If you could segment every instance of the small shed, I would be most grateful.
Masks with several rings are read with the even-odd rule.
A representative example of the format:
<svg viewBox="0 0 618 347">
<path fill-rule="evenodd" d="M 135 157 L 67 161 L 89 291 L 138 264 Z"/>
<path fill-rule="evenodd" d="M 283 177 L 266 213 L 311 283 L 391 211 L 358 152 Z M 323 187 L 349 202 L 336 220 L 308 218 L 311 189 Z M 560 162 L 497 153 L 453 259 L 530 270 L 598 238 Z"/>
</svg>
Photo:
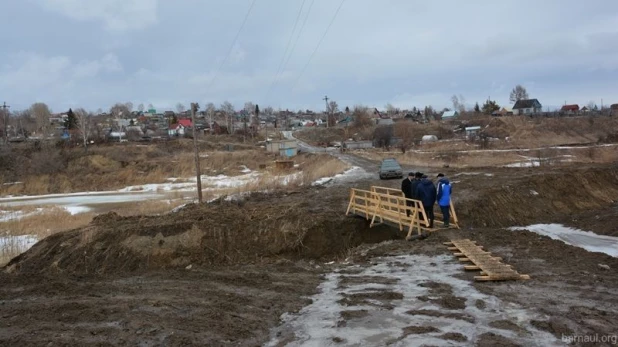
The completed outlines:
<svg viewBox="0 0 618 347">
<path fill-rule="evenodd" d="M 277 154 L 284 157 L 292 157 L 297 154 L 298 146 L 296 140 L 283 140 L 281 141 L 268 141 L 266 144 L 266 148 L 268 152 Z"/>
<path fill-rule="evenodd" d="M 466 127 L 465 129 L 465 133 L 467 138 L 474 137 L 476 137 L 479 133 L 481 129 L 481 127 L 479 126 L 472 126 L 470 127 Z"/>
</svg>

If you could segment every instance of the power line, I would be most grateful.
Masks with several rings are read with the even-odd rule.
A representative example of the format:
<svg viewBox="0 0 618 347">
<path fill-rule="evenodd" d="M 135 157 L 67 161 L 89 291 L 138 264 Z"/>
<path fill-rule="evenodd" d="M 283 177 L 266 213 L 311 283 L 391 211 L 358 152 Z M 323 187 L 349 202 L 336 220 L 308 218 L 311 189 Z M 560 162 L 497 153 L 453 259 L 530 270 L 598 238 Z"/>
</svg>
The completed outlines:
<svg viewBox="0 0 618 347">
<path fill-rule="evenodd" d="M 295 50 L 306 24 L 315 0 L 312 0 L 309 6 L 306 14 L 303 20 L 303 22 L 297 35 L 291 50 L 281 70 L 281 75 L 284 72 Z M 280 76 L 280 74 L 278 74 L 276 80 L 278 80 Z M 267 96 L 269 95 L 268 93 Z"/>
<path fill-rule="evenodd" d="M 274 85 L 278 79 L 281 72 L 282 72 L 282 68 L 286 59 L 286 56 L 290 47 L 294 34 L 304 7 L 306 0 L 302 0 L 301 6 L 299 10 L 292 30 L 283 55 L 280 63 L 274 78 L 269 87 L 266 94 L 265 99 L 268 97 Z"/>
<path fill-rule="evenodd" d="M 289 56 L 284 65 L 282 71 L 283 72 L 287 66 L 291 58 L 302 33 L 307 22 L 310 12 L 315 1 L 316 0 L 312 0 L 312 1 L 309 6 L 306 16 L 305 16 L 299 32 L 297 36 Z"/>
<path fill-rule="evenodd" d="M 256 0 L 253 0 L 249 8 L 233 41 L 226 55 L 216 71 L 208 85 L 207 89 L 209 90 L 214 82 L 219 72 L 224 65 L 231 54 L 232 51 L 238 39 L 241 32 L 244 27 L 251 12 L 255 4 Z"/>
<path fill-rule="evenodd" d="M 345 1 L 346 0 L 342 0 L 334 15 L 326 29 L 326 30 L 315 48 L 306 64 L 301 71 L 301 72 L 299 76 L 295 82 L 291 90 L 295 89 L 296 86 L 300 80 L 319 48 L 335 20 L 337 16 Z"/>
</svg>

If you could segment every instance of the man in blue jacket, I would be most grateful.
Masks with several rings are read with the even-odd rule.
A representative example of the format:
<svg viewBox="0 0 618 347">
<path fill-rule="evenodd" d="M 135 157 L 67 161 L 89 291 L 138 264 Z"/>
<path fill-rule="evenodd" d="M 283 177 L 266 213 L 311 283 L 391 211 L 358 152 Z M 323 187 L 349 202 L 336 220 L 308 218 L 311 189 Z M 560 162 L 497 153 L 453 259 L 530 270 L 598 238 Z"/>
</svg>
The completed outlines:
<svg viewBox="0 0 618 347">
<path fill-rule="evenodd" d="M 452 187 L 449 181 L 444 175 L 440 173 L 438 177 L 437 200 L 444 218 L 444 227 L 447 228 L 449 227 L 450 217 L 450 204 L 452 189 Z"/>
<path fill-rule="evenodd" d="M 423 175 L 421 180 L 416 189 L 417 199 L 420 200 L 423 206 L 429 220 L 429 228 L 433 228 L 434 220 L 434 214 L 433 210 L 436 199 L 436 188 L 432 181 L 428 179 L 428 175 Z"/>
</svg>

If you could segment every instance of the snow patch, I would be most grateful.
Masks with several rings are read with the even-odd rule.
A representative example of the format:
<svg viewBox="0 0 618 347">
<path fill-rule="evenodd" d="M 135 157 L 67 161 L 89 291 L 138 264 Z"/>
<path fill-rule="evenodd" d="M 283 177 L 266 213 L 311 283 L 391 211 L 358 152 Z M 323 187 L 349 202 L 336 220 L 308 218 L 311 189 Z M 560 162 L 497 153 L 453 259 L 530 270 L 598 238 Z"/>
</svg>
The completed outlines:
<svg viewBox="0 0 618 347">
<path fill-rule="evenodd" d="M 357 166 L 355 166 L 339 174 L 332 177 L 327 177 L 321 178 L 312 183 L 312 186 L 316 186 L 323 185 L 330 183 L 348 182 L 354 180 L 367 174 L 365 170 Z"/>
<path fill-rule="evenodd" d="M 64 206 L 63 208 L 72 215 L 75 215 L 83 213 L 90 212 L 91 210 L 90 208 L 83 206 Z"/>
<path fill-rule="evenodd" d="M 618 237 L 600 235 L 590 232 L 564 226 L 560 224 L 537 224 L 524 227 L 514 227 L 508 228 L 508 230 L 515 231 L 527 230 L 542 235 L 547 236 L 553 239 L 561 241 L 569 245 L 582 248 L 590 252 L 598 252 L 607 254 L 613 257 L 618 257 Z"/>
<path fill-rule="evenodd" d="M 530 190 L 531 195 L 536 196 L 540 195 L 539 194 L 538 192 L 534 190 Z"/>
<path fill-rule="evenodd" d="M 532 161 L 519 162 L 513 163 L 506 165 L 505 166 L 505 167 L 518 168 L 537 167 L 541 166 L 540 165 L 540 161 L 536 160 L 530 160 Z"/>
</svg>

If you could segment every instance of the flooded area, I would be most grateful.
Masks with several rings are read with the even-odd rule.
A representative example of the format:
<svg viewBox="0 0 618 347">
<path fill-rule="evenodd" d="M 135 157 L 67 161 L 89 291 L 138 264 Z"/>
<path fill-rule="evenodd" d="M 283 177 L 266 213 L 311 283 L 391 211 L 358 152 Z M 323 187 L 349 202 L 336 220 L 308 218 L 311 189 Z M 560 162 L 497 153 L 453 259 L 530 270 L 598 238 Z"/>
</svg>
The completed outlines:
<svg viewBox="0 0 618 347">
<path fill-rule="evenodd" d="M 462 265 L 449 256 L 404 255 L 376 258 L 370 266 L 344 266 L 326 276 L 319 288 L 319 293 L 311 298 L 313 302 L 295 315 L 284 314 L 282 318 L 283 324 L 271 332 L 272 339 L 266 346 L 362 346 L 375 345 L 408 346 L 433 345 L 437 346 L 474 345 L 481 342 L 499 346 L 506 340 L 529 346 L 557 346 L 564 345 L 551 334 L 538 330 L 531 324 L 532 320 L 545 318 L 537 312 L 480 292 L 467 280 L 457 278 L 462 272 Z"/>
</svg>

